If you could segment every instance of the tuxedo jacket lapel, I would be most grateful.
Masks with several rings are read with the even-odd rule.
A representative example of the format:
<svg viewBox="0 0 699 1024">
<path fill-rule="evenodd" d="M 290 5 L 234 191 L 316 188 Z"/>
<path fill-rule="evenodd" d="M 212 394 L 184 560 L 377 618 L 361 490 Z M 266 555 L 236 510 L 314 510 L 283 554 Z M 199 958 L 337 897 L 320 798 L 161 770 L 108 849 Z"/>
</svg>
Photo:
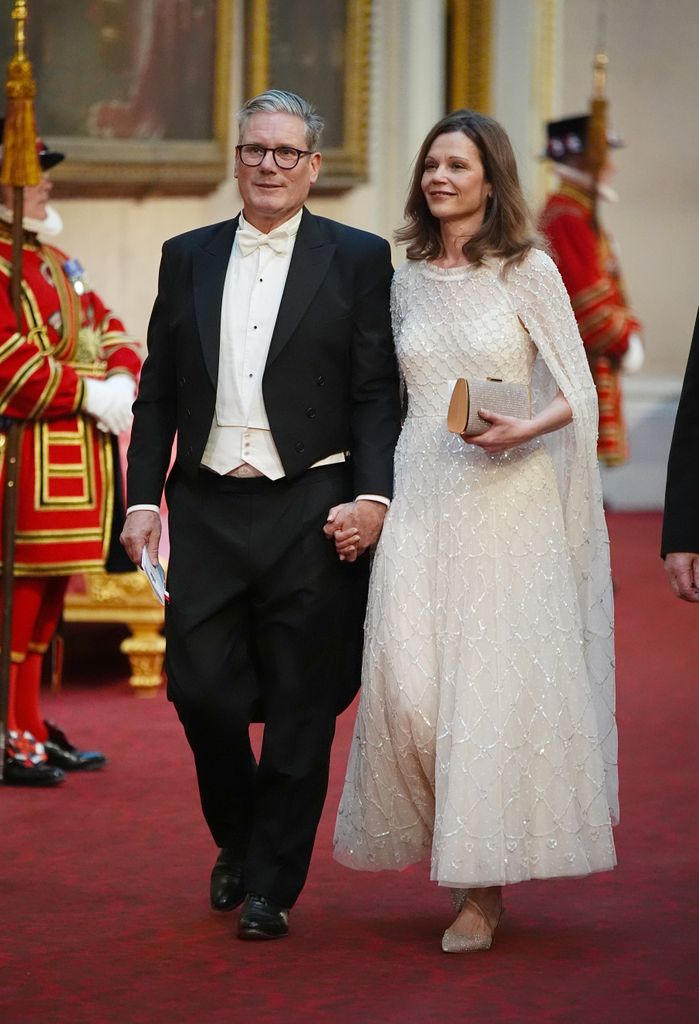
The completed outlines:
<svg viewBox="0 0 699 1024">
<path fill-rule="evenodd" d="M 336 248 L 335 244 L 325 240 L 313 215 L 304 210 L 296 241 L 267 359 L 268 366 L 284 347 L 316 294 L 324 278 Z M 223 225 L 221 229 L 204 248 L 195 250 L 192 257 L 194 298 L 197 326 L 207 371 L 215 388 L 217 384 L 220 342 L 222 298 L 227 270 L 238 221 L 237 217 Z"/>
<path fill-rule="evenodd" d="M 195 311 L 198 331 L 203 351 L 204 360 L 213 385 L 217 387 L 220 341 L 222 300 L 224 285 L 232 247 L 238 224 L 238 217 L 222 225 L 221 230 L 210 240 L 205 248 L 195 249 L 192 258 L 193 288 Z"/>
<path fill-rule="evenodd" d="M 317 220 L 305 209 L 295 243 L 288 274 L 267 359 L 267 366 L 275 359 L 288 341 L 317 292 L 326 274 L 336 248 L 336 244 L 327 242 L 320 231 Z"/>
</svg>

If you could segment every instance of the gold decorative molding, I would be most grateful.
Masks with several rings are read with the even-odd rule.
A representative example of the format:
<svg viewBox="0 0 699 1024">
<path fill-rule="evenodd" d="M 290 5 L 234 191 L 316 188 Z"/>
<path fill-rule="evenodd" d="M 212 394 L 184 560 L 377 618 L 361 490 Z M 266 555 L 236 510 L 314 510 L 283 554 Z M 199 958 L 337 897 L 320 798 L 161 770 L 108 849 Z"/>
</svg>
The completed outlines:
<svg viewBox="0 0 699 1024">
<path fill-rule="evenodd" d="M 447 104 L 450 111 L 463 108 L 489 113 L 492 102 L 492 0 L 448 0 L 447 13 L 448 62 L 447 75 Z"/>
<path fill-rule="evenodd" d="M 543 125 L 554 117 L 556 90 L 556 53 L 558 40 L 559 8 L 559 0 L 536 0 L 535 11 L 535 28 L 534 51 L 531 74 L 531 89 L 532 103 L 538 122 L 538 135 L 533 144 L 533 152 L 539 153 L 543 148 L 545 131 Z M 536 179 L 536 201 L 540 203 L 551 187 L 552 175 L 548 161 L 539 161 Z"/>
<path fill-rule="evenodd" d="M 366 179 L 368 170 L 368 127 L 372 0 L 348 0 L 332 5 L 340 8 L 342 21 L 334 26 L 336 38 L 341 38 L 342 76 L 338 91 L 339 110 L 328 106 L 330 89 L 325 91 L 317 76 L 319 71 L 317 54 L 308 48 L 305 59 L 289 61 L 289 54 L 301 53 L 305 42 L 309 41 L 309 25 L 315 24 L 314 9 L 320 14 L 326 14 L 328 5 L 324 0 L 305 0 L 303 15 L 277 32 L 277 21 L 291 10 L 286 0 L 245 0 L 245 48 L 247 55 L 245 78 L 247 98 L 271 88 L 290 89 L 315 104 L 331 130 L 335 131 L 336 142 L 323 147 L 323 169 L 313 191 L 340 191 Z M 323 53 L 333 53 L 333 42 L 328 39 Z M 290 29 L 298 33 L 297 39 L 289 35 Z"/>
<path fill-rule="evenodd" d="M 245 10 L 245 42 L 248 55 L 246 66 L 246 84 L 247 98 L 263 92 L 270 87 L 269 56 L 270 25 L 269 20 L 269 5 L 267 1 L 247 0 Z"/>
<path fill-rule="evenodd" d="M 69 590 L 65 600 L 63 618 L 67 623 L 121 623 L 129 629 L 130 635 L 121 642 L 120 649 L 128 658 L 131 672 L 130 684 L 139 697 L 155 695 L 161 687 L 165 645 L 165 640 L 161 633 L 164 620 L 163 608 L 154 597 L 144 572 L 109 574 L 103 572 L 81 576 L 86 588 L 82 592 Z"/>
</svg>

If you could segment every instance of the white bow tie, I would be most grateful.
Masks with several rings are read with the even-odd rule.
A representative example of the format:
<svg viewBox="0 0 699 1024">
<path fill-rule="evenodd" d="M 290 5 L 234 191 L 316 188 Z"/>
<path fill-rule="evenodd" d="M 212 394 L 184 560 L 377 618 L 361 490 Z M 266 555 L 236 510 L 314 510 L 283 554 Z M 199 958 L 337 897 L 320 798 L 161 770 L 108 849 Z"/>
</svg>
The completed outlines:
<svg viewBox="0 0 699 1024">
<path fill-rule="evenodd" d="M 236 238 L 242 255 L 246 256 L 263 246 L 269 246 L 276 254 L 285 254 L 288 250 L 291 237 L 285 228 L 273 229 L 269 234 L 264 234 L 245 225 L 236 231 Z"/>
</svg>

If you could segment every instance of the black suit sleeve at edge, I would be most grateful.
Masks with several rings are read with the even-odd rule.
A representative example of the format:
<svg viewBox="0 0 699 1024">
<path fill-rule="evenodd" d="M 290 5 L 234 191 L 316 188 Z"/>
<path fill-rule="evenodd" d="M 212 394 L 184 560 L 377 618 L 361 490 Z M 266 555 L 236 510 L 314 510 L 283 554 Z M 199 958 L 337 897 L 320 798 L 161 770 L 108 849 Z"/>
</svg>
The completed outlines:
<svg viewBox="0 0 699 1024">
<path fill-rule="evenodd" d="M 699 317 L 698 313 L 676 418 L 669 456 L 663 525 L 661 553 L 662 557 L 671 552 L 699 552 Z"/>
<path fill-rule="evenodd" d="M 134 420 L 128 453 L 127 500 L 129 504 L 160 504 L 177 425 L 177 406 L 175 361 L 169 348 L 168 305 L 166 298 L 171 292 L 173 275 L 170 266 L 168 243 L 163 247 L 158 280 L 158 289 L 149 324 L 147 337 L 148 355 L 142 369 L 138 394 L 134 407 Z"/>
<path fill-rule="evenodd" d="M 389 498 L 393 495 L 392 476 L 393 451 L 399 430 L 400 416 L 397 366 L 390 320 L 390 285 L 393 273 L 389 244 L 382 239 L 361 262 L 357 271 L 351 370 L 351 427 L 355 493 L 377 493 Z"/>
</svg>

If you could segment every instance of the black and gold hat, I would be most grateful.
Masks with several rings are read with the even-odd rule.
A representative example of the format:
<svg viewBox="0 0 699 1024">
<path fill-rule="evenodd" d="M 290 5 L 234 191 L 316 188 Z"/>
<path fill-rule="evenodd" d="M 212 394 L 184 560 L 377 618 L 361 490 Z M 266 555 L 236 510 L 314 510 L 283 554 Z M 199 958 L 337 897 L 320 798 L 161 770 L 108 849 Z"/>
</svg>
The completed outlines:
<svg viewBox="0 0 699 1024">
<path fill-rule="evenodd" d="M 590 119 L 590 114 L 580 114 L 549 122 L 546 125 L 547 138 L 545 151 L 543 156 L 556 161 L 561 161 L 568 157 L 584 154 L 585 150 Z M 607 130 L 607 146 L 614 149 L 624 147 L 624 142 L 616 132 Z"/>
</svg>

